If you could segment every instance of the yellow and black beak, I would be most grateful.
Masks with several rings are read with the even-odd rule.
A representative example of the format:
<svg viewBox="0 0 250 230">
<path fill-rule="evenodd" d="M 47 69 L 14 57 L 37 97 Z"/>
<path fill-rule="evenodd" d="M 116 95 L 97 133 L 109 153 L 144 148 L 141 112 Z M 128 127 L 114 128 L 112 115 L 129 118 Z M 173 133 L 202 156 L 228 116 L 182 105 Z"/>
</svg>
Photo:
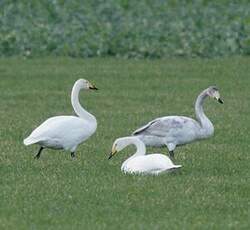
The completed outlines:
<svg viewBox="0 0 250 230">
<path fill-rule="evenodd" d="M 89 89 L 94 90 L 98 90 L 98 88 L 93 84 L 89 83 Z"/>
<path fill-rule="evenodd" d="M 224 103 L 222 99 L 220 98 L 218 98 L 217 101 L 222 104 Z"/>
<path fill-rule="evenodd" d="M 109 155 L 108 159 L 110 159 L 118 152 L 116 150 L 112 150 L 110 154 Z"/>
</svg>

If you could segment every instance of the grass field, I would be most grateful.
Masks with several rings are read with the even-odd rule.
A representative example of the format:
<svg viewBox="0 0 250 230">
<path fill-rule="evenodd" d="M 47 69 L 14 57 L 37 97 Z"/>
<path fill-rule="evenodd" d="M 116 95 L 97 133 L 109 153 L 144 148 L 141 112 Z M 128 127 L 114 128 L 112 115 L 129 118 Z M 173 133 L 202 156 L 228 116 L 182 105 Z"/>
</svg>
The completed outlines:
<svg viewBox="0 0 250 230">
<path fill-rule="evenodd" d="M 1 123 L 0 134 L 0 229 L 166 229 L 250 229 L 250 156 L 249 152 L 250 100 L 250 58 L 236 58 L 205 60 L 188 60 L 180 59 L 147 61 L 104 59 L 90 59 L 86 60 L 74 59 L 54 58 L 30 60 L 0 59 L 0 119 Z M 214 84 L 218 86 L 225 103 L 222 105 L 209 98 L 205 104 L 205 110 L 215 127 L 215 136 L 209 139 L 176 149 L 176 162 L 185 166 L 176 173 L 145 177 L 124 175 L 120 170 L 121 163 L 135 150 L 131 146 L 108 162 L 107 158 L 115 138 L 128 135 L 135 129 L 156 117 L 166 115 L 181 115 L 194 116 L 193 102 L 202 89 Z M 98 129 L 94 136 L 85 143 L 79 146 L 77 153 L 77 160 L 73 161 L 68 152 L 61 151 L 45 150 L 39 161 L 32 158 L 39 146 L 24 147 L 22 141 L 36 126 L 50 116 L 73 113 L 70 101 L 71 87 L 77 78 L 85 78 L 96 84 L 100 90 L 95 92 L 82 92 L 80 96 L 82 104 L 98 118 Z M 157 149 L 149 148 L 147 152 L 159 152 L 166 153 L 166 149 Z"/>
</svg>

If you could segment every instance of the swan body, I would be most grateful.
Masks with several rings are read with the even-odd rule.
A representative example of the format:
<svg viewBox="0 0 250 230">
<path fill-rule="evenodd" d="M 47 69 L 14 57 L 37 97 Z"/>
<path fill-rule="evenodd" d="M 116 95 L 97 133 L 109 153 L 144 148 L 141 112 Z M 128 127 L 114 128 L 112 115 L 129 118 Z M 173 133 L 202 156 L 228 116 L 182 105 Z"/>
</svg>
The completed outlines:
<svg viewBox="0 0 250 230">
<path fill-rule="evenodd" d="M 42 146 L 54 149 L 61 149 L 68 150 L 72 152 L 76 150 L 77 145 L 89 138 L 96 130 L 96 126 L 91 124 L 80 118 L 73 116 L 57 116 L 48 119 L 35 129 L 29 137 L 24 140 L 24 145 L 39 144 Z"/>
<path fill-rule="evenodd" d="M 208 119 L 203 110 L 203 102 L 208 96 L 217 99 L 220 103 L 224 102 L 220 99 L 220 95 L 218 90 L 215 86 L 211 86 L 203 91 L 201 93 L 197 98 L 195 105 L 195 111 L 197 120 L 188 117 L 182 116 L 168 116 L 157 118 L 133 132 L 133 135 L 136 136 L 145 143 L 146 146 L 162 147 L 165 146 L 168 148 L 171 157 L 174 157 L 174 151 L 177 146 L 183 145 L 198 140 L 208 138 L 212 136 L 214 132 L 214 127 L 211 121 Z"/>
<path fill-rule="evenodd" d="M 48 119 L 35 129 L 24 141 L 25 145 L 37 144 L 41 146 L 41 148 L 35 158 L 39 158 L 43 148 L 60 149 L 67 150 L 71 152 L 71 156 L 74 157 L 78 145 L 89 138 L 95 131 L 97 127 L 97 122 L 94 116 L 82 108 L 79 102 L 78 96 L 81 89 L 97 89 L 96 87 L 84 79 L 79 79 L 74 85 L 72 90 L 71 99 L 72 105 L 75 111 L 78 116 L 58 116 L 52 117 Z"/>
<path fill-rule="evenodd" d="M 145 145 L 141 140 L 136 137 L 122 137 L 124 138 L 120 138 L 116 139 L 113 145 L 111 155 L 110 153 L 109 159 L 118 152 L 125 148 L 126 146 L 131 145 L 135 145 L 137 150 L 135 154 L 130 157 L 125 161 L 123 163 L 121 167 L 121 171 L 125 173 L 134 174 L 146 174 L 157 175 L 164 172 L 171 171 L 173 170 L 181 167 L 181 165 L 174 165 L 172 161 L 166 156 L 162 154 L 156 154 L 158 153 L 145 155 L 146 154 L 146 150 Z"/>
</svg>

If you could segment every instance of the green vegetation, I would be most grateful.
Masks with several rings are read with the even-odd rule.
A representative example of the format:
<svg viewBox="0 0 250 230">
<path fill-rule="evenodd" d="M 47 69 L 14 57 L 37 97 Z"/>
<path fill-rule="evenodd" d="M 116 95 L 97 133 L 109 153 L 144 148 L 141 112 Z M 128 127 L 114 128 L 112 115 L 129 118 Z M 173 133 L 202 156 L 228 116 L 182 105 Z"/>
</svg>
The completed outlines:
<svg viewBox="0 0 250 230">
<path fill-rule="evenodd" d="M 20 1 L 2 0 L 0 4 L 0 56 L 20 55 L 29 57 L 52 54 L 53 55 L 79 57 L 111 56 L 145 58 L 152 58 L 182 56 L 195 57 L 193 56 L 208 57 L 238 55 L 250 55 L 250 4 L 248 0 L 214 0 L 210 1 L 206 0 L 171 0 L 167 1 L 157 0 L 142 0 L 138 1 L 120 0 L 93 1 L 89 0 L 82 1 L 71 0 L 37 1 L 24 0 Z"/>
<path fill-rule="evenodd" d="M 110 229 L 250 229 L 250 210 L 249 201 L 250 188 L 249 151 L 250 97 L 249 93 L 250 81 L 250 58 L 236 58 L 205 60 L 169 60 L 141 61 L 105 59 L 36 59 L 32 60 L 0 59 L 1 92 L 0 103 L 1 107 L 0 152 L 0 229 Z M 131 147 L 108 162 L 107 157 L 115 138 L 128 135 L 136 128 L 155 117 L 176 114 L 194 116 L 193 103 L 199 92 L 208 86 L 214 84 L 218 86 L 226 104 L 222 105 L 208 98 L 204 109 L 215 125 L 215 136 L 207 140 L 178 148 L 176 152 L 176 162 L 184 166 L 180 171 L 155 177 L 151 176 L 144 177 L 124 175 L 120 170 L 121 163 L 135 150 Z M 81 92 L 81 103 L 98 118 L 98 128 L 96 134 L 78 149 L 77 160 L 72 160 L 69 153 L 62 151 L 45 150 L 39 161 L 32 159 L 39 146 L 24 147 L 22 140 L 40 123 L 50 116 L 73 113 L 70 101 L 70 93 L 74 81 L 81 77 L 88 79 L 101 89 L 96 92 Z M 166 150 L 149 148 L 148 152 L 166 152 Z"/>
</svg>

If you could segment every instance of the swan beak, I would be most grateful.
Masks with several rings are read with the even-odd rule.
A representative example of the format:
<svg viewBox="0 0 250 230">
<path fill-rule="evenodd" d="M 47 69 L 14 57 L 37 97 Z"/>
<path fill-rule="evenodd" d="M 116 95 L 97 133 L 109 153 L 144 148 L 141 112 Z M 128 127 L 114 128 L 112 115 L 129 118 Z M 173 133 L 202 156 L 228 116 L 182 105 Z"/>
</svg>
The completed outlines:
<svg viewBox="0 0 250 230">
<path fill-rule="evenodd" d="M 109 154 L 108 160 L 109 159 L 110 159 L 118 152 L 115 150 L 113 151 Z"/>
<path fill-rule="evenodd" d="M 90 83 L 89 85 L 89 89 L 95 90 L 99 90 L 98 89 L 95 85 Z"/>
<path fill-rule="evenodd" d="M 219 103 L 223 104 L 224 103 L 222 99 L 220 98 L 217 99 Z"/>
</svg>

